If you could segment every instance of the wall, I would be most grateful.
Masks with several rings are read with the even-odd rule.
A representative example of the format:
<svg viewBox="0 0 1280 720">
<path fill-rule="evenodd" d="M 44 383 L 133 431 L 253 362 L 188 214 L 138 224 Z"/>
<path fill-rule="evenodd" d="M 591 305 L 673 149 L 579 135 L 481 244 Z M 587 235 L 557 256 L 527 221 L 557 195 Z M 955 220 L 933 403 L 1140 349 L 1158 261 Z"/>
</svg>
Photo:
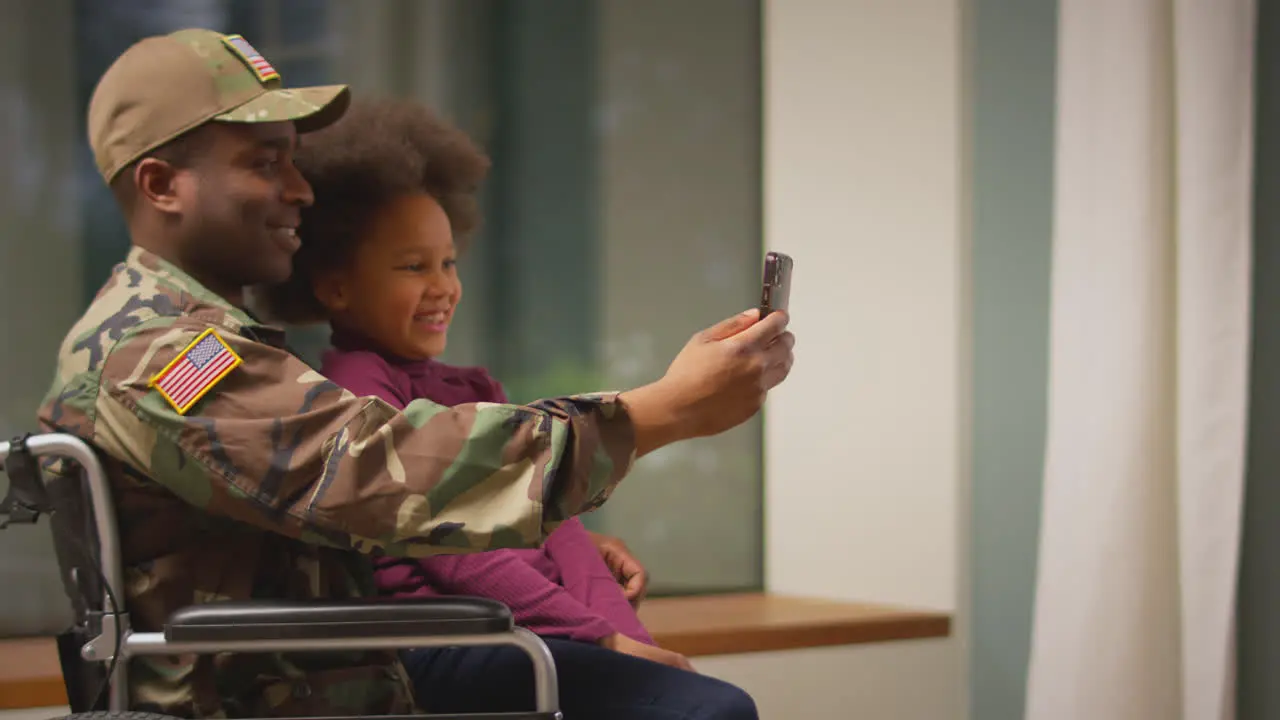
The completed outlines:
<svg viewBox="0 0 1280 720">
<path fill-rule="evenodd" d="M 766 247 L 791 253 L 796 261 L 792 324 L 798 335 L 794 375 L 770 400 L 765 415 L 766 485 L 766 585 L 773 592 L 892 602 L 964 612 L 968 455 L 968 275 L 967 220 L 966 19 L 962 0 L 770 0 L 764 4 L 764 218 Z M 757 696 L 768 718 L 873 717 L 940 720 L 967 717 L 963 614 L 956 639 L 703 660 L 700 669 L 739 681 Z"/>
<path fill-rule="evenodd" d="M 973 154 L 974 209 L 973 242 L 974 353 L 972 558 L 971 717 L 986 720 L 1017 720 L 1023 717 L 1034 592 L 1045 436 L 1052 204 L 1057 0 L 975 0 Z"/>
<path fill-rule="evenodd" d="M 762 720 L 962 720 L 967 717 L 962 699 L 964 691 L 954 640 L 931 640 L 877 645 L 822 648 L 693 659 L 697 671 L 733 682 L 749 691 L 755 700 Z"/>
<path fill-rule="evenodd" d="M 767 247 L 791 253 L 795 259 L 791 323 L 798 337 L 795 369 L 787 384 L 771 397 L 765 415 L 767 549 L 766 578 L 771 591 L 890 602 L 948 610 L 956 609 L 959 591 L 957 527 L 962 464 L 962 400 L 967 388 L 963 337 L 968 331 L 962 285 L 969 268 L 963 241 L 961 2 L 931 0 L 775 0 L 765 4 L 765 238 Z"/>
</svg>

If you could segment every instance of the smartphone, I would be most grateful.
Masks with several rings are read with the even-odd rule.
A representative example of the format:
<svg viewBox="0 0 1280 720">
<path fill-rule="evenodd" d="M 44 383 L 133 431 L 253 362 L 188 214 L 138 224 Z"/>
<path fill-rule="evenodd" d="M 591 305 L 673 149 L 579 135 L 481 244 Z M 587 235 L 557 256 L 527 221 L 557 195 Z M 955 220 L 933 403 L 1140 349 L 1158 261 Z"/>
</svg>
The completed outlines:
<svg viewBox="0 0 1280 720">
<path fill-rule="evenodd" d="M 760 310 L 761 320 L 774 310 L 788 311 L 793 261 L 789 255 L 783 253 L 770 251 L 765 255 L 764 264 Z"/>
</svg>

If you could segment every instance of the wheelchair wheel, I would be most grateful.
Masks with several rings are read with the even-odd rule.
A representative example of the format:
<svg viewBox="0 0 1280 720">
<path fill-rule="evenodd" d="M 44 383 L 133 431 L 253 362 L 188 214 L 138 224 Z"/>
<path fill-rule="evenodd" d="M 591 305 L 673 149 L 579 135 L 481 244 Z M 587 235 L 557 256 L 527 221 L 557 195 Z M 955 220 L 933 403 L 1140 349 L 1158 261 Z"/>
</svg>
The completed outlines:
<svg viewBox="0 0 1280 720">
<path fill-rule="evenodd" d="M 153 713 L 132 711 L 97 711 L 84 713 L 72 714 L 51 720 L 181 720 L 175 717 Z"/>
</svg>

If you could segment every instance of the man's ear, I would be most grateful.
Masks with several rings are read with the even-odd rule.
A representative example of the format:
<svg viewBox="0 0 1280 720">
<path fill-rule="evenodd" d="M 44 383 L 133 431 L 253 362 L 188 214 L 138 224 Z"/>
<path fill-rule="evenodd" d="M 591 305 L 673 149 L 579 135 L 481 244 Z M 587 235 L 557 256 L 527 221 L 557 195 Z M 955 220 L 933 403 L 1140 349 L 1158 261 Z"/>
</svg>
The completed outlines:
<svg viewBox="0 0 1280 720">
<path fill-rule="evenodd" d="M 349 296 L 346 286 L 345 278 L 340 271 L 333 270 L 318 273 L 313 277 L 312 290 L 318 301 L 329 311 L 333 313 L 341 313 L 349 308 Z"/>
<path fill-rule="evenodd" d="M 175 213 L 182 211 L 182 203 L 179 192 L 179 171 L 172 164 L 156 158 L 148 157 L 137 162 L 132 178 L 140 201 L 148 203 L 162 212 Z"/>
</svg>

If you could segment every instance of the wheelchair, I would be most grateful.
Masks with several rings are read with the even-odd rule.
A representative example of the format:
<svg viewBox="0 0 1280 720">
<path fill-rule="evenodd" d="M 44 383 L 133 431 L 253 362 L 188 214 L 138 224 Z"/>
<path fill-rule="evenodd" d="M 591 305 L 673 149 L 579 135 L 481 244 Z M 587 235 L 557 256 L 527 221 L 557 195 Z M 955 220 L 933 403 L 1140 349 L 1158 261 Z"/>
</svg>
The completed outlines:
<svg viewBox="0 0 1280 720">
<path fill-rule="evenodd" d="M 179 609 L 168 618 L 162 632 L 136 632 L 130 629 L 128 609 L 122 605 L 124 585 L 116 518 L 108 480 L 95 452 L 82 440 L 69 434 L 49 433 L 23 436 L 0 444 L 0 467 L 10 478 L 9 494 L 0 504 L 0 526 L 35 523 L 42 513 L 49 516 L 64 587 L 73 607 L 73 624 L 56 639 L 71 714 L 66 720 L 169 720 L 167 716 L 129 711 L 128 663 L 131 658 L 147 655 L 366 650 L 511 644 L 525 652 L 532 661 L 535 684 L 535 710 L 527 713 L 379 716 L 390 720 L 425 718 L 468 720 L 561 720 L 556 671 L 549 649 L 537 635 L 516 625 L 507 606 L 485 598 L 457 597 L 403 601 L 372 598 L 355 601 L 221 601 Z M 38 458 L 71 459 L 82 471 L 74 482 L 46 481 Z"/>
</svg>

